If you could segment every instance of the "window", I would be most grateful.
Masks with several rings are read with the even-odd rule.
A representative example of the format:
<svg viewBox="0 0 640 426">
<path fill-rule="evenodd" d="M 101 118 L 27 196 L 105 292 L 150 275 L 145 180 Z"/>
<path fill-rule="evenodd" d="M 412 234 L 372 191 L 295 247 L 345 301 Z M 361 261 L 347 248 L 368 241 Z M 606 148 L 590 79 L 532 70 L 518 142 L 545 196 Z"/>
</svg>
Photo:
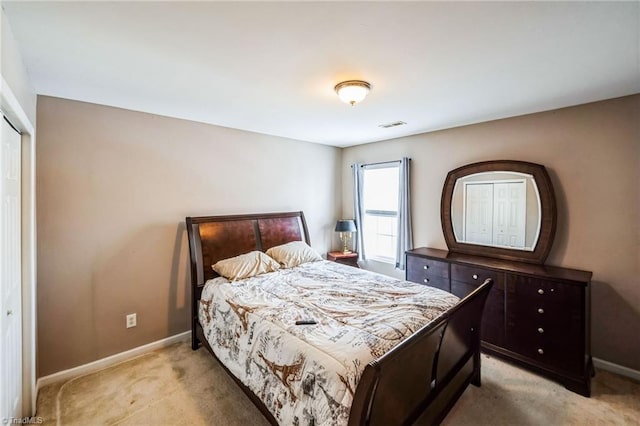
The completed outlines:
<svg viewBox="0 0 640 426">
<path fill-rule="evenodd" d="M 371 259 L 388 263 L 396 263 L 398 216 L 399 184 L 399 162 L 371 165 L 363 165 L 362 193 L 363 239 L 366 256 Z"/>
</svg>

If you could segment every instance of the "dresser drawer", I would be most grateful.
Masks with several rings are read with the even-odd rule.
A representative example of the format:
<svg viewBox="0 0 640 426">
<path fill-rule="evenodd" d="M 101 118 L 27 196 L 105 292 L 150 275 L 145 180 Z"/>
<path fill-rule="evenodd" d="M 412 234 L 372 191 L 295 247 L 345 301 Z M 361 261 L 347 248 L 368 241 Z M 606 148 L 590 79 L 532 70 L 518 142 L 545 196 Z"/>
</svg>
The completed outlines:
<svg viewBox="0 0 640 426">
<path fill-rule="evenodd" d="M 518 323 L 522 324 L 527 323 L 549 325 L 547 324 L 564 325 L 574 322 L 582 322 L 583 311 L 579 309 L 568 309 L 564 306 L 555 304 L 541 303 L 532 304 L 526 300 L 515 298 L 510 293 L 507 296 L 508 309 L 507 316 L 507 324 Z"/>
<path fill-rule="evenodd" d="M 565 341 L 577 345 L 582 341 L 581 335 L 575 333 L 580 329 L 581 325 L 580 318 L 554 318 L 541 316 L 537 317 L 524 317 L 524 315 L 519 315 L 513 320 L 508 320 L 508 333 L 511 340 L 528 342 L 540 337 L 548 338 L 552 341 Z"/>
<path fill-rule="evenodd" d="M 553 328 L 545 329 L 544 333 L 540 333 L 537 329 L 532 329 L 524 328 L 518 331 L 518 335 L 515 341 L 510 341 L 512 345 L 511 349 L 537 363 L 552 369 L 560 369 L 567 372 L 578 375 L 582 373 L 584 368 L 583 360 L 584 354 L 584 346 L 580 344 L 580 339 L 554 330 Z"/>
<path fill-rule="evenodd" d="M 413 282 L 438 288 L 448 292 L 450 292 L 449 276 L 449 265 L 448 263 L 427 258 L 415 256 L 407 256 L 407 260 L 406 279 Z"/>
<path fill-rule="evenodd" d="M 457 281 L 467 283 L 472 283 L 478 286 L 484 282 L 488 277 L 494 280 L 494 286 L 502 287 L 502 273 L 486 269 L 476 267 L 459 265 L 457 264 L 451 264 L 451 279 Z"/>
<path fill-rule="evenodd" d="M 448 263 L 432 259 L 414 256 L 407 256 L 407 275 L 418 277 L 428 277 L 437 278 L 435 277 L 443 278 L 448 280 L 449 276 L 449 265 Z"/>
<path fill-rule="evenodd" d="M 536 308 L 541 307 L 549 307 L 552 305 L 562 305 L 564 310 L 581 310 L 584 305 L 584 286 L 524 276 L 507 274 L 507 290 L 511 298 L 516 299 L 523 304 L 528 303 Z"/>
<path fill-rule="evenodd" d="M 427 285 L 433 287 L 449 292 L 451 292 L 449 280 L 448 279 L 436 278 L 424 278 L 422 283 L 421 284 Z"/>
</svg>

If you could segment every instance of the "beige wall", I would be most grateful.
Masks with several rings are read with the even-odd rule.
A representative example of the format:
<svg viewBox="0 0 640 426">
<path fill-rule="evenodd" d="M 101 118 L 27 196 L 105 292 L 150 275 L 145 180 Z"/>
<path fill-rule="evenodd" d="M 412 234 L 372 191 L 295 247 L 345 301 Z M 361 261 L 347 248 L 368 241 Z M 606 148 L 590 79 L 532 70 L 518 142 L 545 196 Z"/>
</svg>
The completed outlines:
<svg viewBox="0 0 640 426">
<path fill-rule="evenodd" d="M 188 249 L 183 221 L 186 215 L 199 215 L 301 210 L 305 211 L 313 247 L 322 253 L 332 246 L 334 235 L 333 228 L 340 211 L 340 149 L 103 106 L 48 97 L 39 97 L 37 115 L 38 145 L 37 149 L 38 301 L 39 376 L 47 375 L 182 332 L 189 329 Z M 134 312 L 138 314 L 138 327 L 125 329 L 125 315 Z"/>
<path fill-rule="evenodd" d="M 592 347 L 594 356 L 621 365 L 640 370 L 640 208 L 640 94 L 596 103 L 364 145 L 344 149 L 342 166 L 343 217 L 352 217 L 352 185 L 349 165 L 355 162 L 372 162 L 398 159 L 404 155 L 412 158 L 412 182 L 414 241 L 416 247 L 425 246 L 446 249 L 440 222 L 440 199 L 443 183 L 448 171 L 466 164 L 485 160 L 508 159 L 528 161 L 545 165 L 551 176 L 558 202 L 558 231 L 547 264 L 593 271 L 592 292 Z"/>
</svg>

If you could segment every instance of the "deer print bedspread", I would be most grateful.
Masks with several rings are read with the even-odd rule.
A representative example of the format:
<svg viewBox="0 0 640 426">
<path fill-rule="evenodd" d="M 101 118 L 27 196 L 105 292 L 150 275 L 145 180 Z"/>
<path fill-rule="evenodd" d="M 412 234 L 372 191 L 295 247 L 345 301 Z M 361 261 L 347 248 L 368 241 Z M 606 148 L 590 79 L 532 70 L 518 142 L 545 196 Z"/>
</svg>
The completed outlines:
<svg viewBox="0 0 640 426">
<path fill-rule="evenodd" d="M 218 277 L 206 283 L 199 306 L 199 319 L 209 343 L 219 360 L 261 399 L 281 425 L 346 425 L 354 392 L 364 367 L 455 304 L 459 299 L 453 295 L 435 288 L 398 280 L 371 272 L 327 261 L 318 261 L 234 282 Z M 317 324 L 295 325 L 297 320 L 313 320 Z"/>
</svg>

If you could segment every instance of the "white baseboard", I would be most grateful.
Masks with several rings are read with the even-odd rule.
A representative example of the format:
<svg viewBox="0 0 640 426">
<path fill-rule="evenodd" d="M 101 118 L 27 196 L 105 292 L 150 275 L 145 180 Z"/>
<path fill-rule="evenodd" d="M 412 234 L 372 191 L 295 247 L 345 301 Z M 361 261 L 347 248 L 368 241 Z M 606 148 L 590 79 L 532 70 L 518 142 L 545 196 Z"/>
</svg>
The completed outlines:
<svg viewBox="0 0 640 426">
<path fill-rule="evenodd" d="M 635 380 L 640 382 L 640 371 L 636 370 L 603 360 L 594 357 L 593 360 L 594 367 L 624 376 Z"/>
<path fill-rule="evenodd" d="M 191 334 L 191 330 L 141 346 L 104 358 L 76 367 L 58 372 L 37 379 L 36 392 L 42 387 L 55 382 L 66 380 L 79 376 L 89 374 L 128 360 L 143 354 L 183 341 L 188 340 Z"/>
</svg>

